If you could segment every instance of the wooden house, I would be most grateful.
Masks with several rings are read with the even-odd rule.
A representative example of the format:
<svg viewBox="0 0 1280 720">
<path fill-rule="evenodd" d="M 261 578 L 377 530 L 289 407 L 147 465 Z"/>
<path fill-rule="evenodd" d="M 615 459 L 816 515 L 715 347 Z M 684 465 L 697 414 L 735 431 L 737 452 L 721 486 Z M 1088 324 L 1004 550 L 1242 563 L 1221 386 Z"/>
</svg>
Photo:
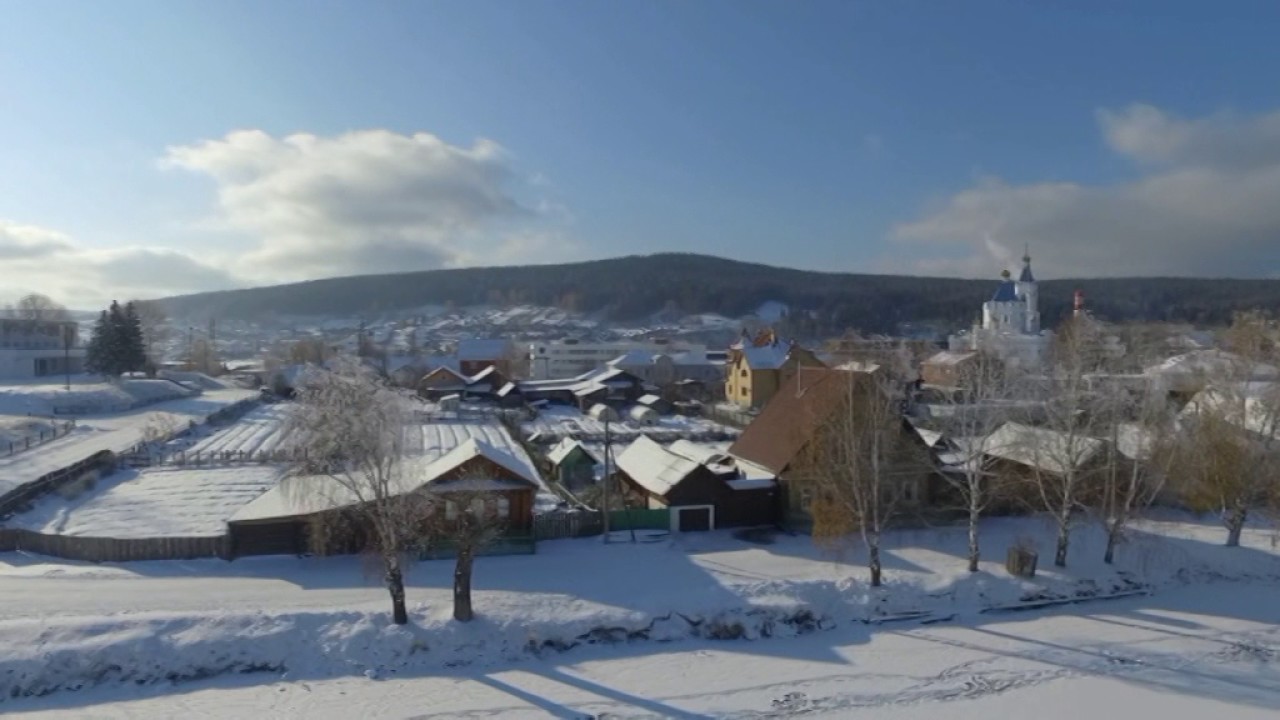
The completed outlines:
<svg viewBox="0 0 1280 720">
<path fill-rule="evenodd" d="M 691 443 L 684 442 L 666 448 L 645 436 L 641 436 L 617 456 L 617 476 L 623 485 L 629 503 L 651 509 L 670 509 L 673 531 L 711 530 L 720 527 L 772 525 L 777 521 L 777 484 L 771 472 L 753 464 L 739 465 L 727 456 L 712 450 L 701 450 Z"/>
<path fill-rule="evenodd" d="M 548 451 L 546 457 L 554 476 L 561 485 L 573 490 L 590 486 L 594 483 L 596 469 L 602 462 L 578 440 L 566 437 Z"/>
<path fill-rule="evenodd" d="M 828 429 L 838 413 L 848 414 L 853 422 L 858 422 L 863 411 L 859 409 L 867 393 L 882 392 L 882 380 L 872 373 L 816 367 L 802 367 L 784 384 L 729 449 L 730 455 L 765 468 L 777 477 L 781 485 L 779 514 L 787 524 L 802 527 L 811 524 L 812 474 L 818 470 L 812 464 L 825 454 L 821 445 L 831 437 Z M 894 478 L 894 489 L 906 507 L 927 506 L 939 493 L 941 478 L 934 472 L 924 443 L 903 416 L 892 417 L 896 451 L 886 475 Z"/>
</svg>

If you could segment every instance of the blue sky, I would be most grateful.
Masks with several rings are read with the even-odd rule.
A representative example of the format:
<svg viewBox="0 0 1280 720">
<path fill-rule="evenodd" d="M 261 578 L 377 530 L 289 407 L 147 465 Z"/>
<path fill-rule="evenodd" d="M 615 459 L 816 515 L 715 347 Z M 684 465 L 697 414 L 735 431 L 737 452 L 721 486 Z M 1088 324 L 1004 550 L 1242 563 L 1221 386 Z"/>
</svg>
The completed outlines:
<svg viewBox="0 0 1280 720">
<path fill-rule="evenodd" d="M 1271 275 L 1280 255 L 1280 212 L 1269 207 L 1280 188 L 1280 44 L 1274 41 L 1280 6 L 1270 2 L 706 2 L 177 2 L 0 2 L 0 266 L 0 297 L 38 289 L 88 305 L 110 294 L 148 295 L 339 274 L 443 266 L 558 261 L 677 249 L 814 269 L 993 276 L 1030 242 L 1043 275 L 1190 274 Z"/>
</svg>

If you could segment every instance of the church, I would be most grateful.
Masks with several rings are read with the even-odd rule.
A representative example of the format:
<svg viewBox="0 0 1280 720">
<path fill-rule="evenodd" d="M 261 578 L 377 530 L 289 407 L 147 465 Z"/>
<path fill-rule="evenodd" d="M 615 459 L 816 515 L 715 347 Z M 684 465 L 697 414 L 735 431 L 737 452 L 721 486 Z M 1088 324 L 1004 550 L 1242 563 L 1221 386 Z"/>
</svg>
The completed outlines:
<svg viewBox="0 0 1280 720">
<path fill-rule="evenodd" d="M 1038 286 L 1031 268 L 1029 249 L 1023 256 L 1023 266 L 1016 282 L 1008 270 L 1002 271 L 1002 279 L 991 299 L 983 304 L 981 321 L 969 331 L 953 335 L 949 338 L 949 349 L 954 352 L 982 352 L 999 358 L 1010 367 L 1035 368 L 1041 365 L 1052 339 L 1052 332 L 1041 330 L 1041 321 L 1038 306 Z"/>
</svg>

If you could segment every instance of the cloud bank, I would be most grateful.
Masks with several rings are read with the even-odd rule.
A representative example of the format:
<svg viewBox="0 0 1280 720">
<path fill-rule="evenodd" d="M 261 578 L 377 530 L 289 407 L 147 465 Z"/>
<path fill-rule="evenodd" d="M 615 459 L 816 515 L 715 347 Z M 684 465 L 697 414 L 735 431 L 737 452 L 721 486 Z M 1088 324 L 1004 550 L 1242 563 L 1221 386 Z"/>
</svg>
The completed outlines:
<svg viewBox="0 0 1280 720">
<path fill-rule="evenodd" d="M 1111 186 L 1058 182 L 1017 185 L 989 177 L 952 196 L 921 217 L 895 226 L 889 235 L 893 245 L 918 251 L 925 258 L 897 265 L 896 269 L 929 274 L 990 277 L 1020 256 L 1024 242 L 1030 244 L 1040 275 L 1066 277 L 1143 275 L 1271 277 L 1280 269 L 1280 111 L 1251 117 L 1226 112 L 1199 119 L 1180 118 L 1150 105 L 1137 104 L 1118 110 L 1100 110 L 1095 114 L 1105 146 L 1134 165 L 1135 178 Z"/>
</svg>

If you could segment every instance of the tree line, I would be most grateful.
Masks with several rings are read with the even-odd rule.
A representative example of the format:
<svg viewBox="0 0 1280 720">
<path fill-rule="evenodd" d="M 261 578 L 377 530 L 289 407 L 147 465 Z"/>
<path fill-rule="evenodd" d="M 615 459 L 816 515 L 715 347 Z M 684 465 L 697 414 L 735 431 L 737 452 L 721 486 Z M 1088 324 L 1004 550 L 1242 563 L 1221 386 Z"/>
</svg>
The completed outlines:
<svg viewBox="0 0 1280 720">
<path fill-rule="evenodd" d="M 600 314 L 619 321 L 640 320 L 667 308 L 690 314 L 709 312 L 736 318 L 753 312 L 770 299 L 789 304 L 797 337 L 821 337 L 853 329 L 869 333 L 893 333 L 903 322 L 949 330 L 969 326 L 995 288 L 998 268 L 993 268 L 992 278 L 978 280 L 803 271 L 693 254 L 675 253 L 556 265 L 451 269 L 398 274 L 336 278 L 269 287 L 196 294 L 162 300 L 169 314 L 182 317 L 259 318 L 276 314 L 321 315 L 374 315 L 429 305 L 542 305 Z M 1041 313 L 1050 327 L 1069 315 L 1074 291 L 1082 289 L 1093 312 L 1116 322 L 1153 321 L 1226 325 L 1237 310 L 1280 307 L 1280 281 L 1173 278 L 1108 279 L 1041 281 Z"/>
</svg>

